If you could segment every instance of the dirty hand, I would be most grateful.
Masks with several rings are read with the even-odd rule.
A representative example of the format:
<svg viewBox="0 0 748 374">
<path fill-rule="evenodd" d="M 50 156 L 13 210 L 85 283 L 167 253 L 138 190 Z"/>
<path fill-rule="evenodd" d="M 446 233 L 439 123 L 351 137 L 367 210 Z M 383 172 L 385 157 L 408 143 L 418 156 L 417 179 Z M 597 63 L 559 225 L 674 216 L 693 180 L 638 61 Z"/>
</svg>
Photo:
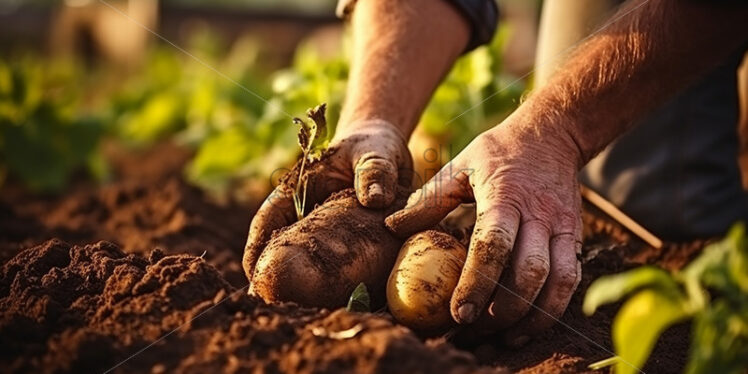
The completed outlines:
<svg viewBox="0 0 748 374">
<path fill-rule="evenodd" d="M 344 127 L 339 127 L 329 147 L 326 155 L 318 162 L 307 165 L 304 173 L 306 182 L 306 211 L 321 203 L 333 193 L 346 188 L 355 187 L 358 200 L 365 206 L 375 208 L 383 207 L 392 203 L 395 197 L 398 183 L 402 185 L 410 185 L 410 174 L 403 172 L 412 170 L 412 161 L 405 138 L 395 126 L 383 120 L 366 120 L 348 124 Z M 289 179 L 290 184 L 282 183 L 268 196 L 252 220 L 243 258 L 243 266 L 248 279 L 251 279 L 255 264 L 273 231 L 294 223 L 297 219 L 293 199 L 294 178 Z"/>
<path fill-rule="evenodd" d="M 581 249 L 581 202 L 576 173 L 582 158 L 574 140 L 558 126 L 537 125 L 521 118 L 516 112 L 502 124 L 480 135 L 425 185 L 410 196 L 406 207 L 387 218 L 386 223 L 399 236 L 405 237 L 435 225 L 460 203 L 476 201 L 477 218 L 466 261 L 457 286 L 451 298 L 451 314 L 458 323 L 465 324 L 476 322 L 481 328 L 493 331 L 505 329 L 504 336 L 508 344 L 521 345 L 532 335 L 549 327 L 562 315 L 581 277 L 581 267 L 576 255 Z"/>
</svg>

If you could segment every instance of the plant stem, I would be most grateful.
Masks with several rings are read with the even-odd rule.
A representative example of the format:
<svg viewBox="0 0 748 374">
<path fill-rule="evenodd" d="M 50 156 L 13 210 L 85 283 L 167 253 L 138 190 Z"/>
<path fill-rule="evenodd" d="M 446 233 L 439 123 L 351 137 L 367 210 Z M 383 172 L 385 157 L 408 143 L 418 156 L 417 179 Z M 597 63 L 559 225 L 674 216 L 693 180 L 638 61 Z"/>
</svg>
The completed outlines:
<svg viewBox="0 0 748 374">
<path fill-rule="evenodd" d="M 617 363 L 620 357 L 616 356 L 612 356 L 612 357 L 598 361 L 589 365 L 588 368 L 592 370 L 599 370 L 613 365 Z"/>
<path fill-rule="evenodd" d="M 304 173 L 308 150 L 303 150 L 302 158 L 302 162 L 299 171 L 299 175 L 294 194 L 294 199 L 297 217 L 298 221 L 302 219 L 304 215 L 305 204 L 306 198 L 306 183 L 304 183 L 304 192 L 303 201 L 300 195 L 301 190 L 302 180 Z"/>
</svg>

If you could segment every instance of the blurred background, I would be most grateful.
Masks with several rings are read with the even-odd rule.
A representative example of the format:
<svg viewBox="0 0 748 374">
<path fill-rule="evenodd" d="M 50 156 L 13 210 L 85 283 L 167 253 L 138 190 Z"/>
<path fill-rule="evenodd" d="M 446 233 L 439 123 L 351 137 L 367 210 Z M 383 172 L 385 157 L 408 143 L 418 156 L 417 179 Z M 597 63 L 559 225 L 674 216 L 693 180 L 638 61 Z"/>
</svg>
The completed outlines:
<svg viewBox="0 0 748 374">
<path fill-rule="evenodd" d="M 111 155 L 138 155 L 166 145 L 187 154 L 181 175 L 219 201 L 241 201 L 255 206 L 272 188 L 272 179 L 295 161 L 299 153 L 295 135 L 297 128 L 285 113 L 301 117 L 307 108 L 328 102 L 328 120 L 335 124 L 344 97 L 348 68 L 345 25 L 334 16 L 334 0 L 4 0 L 0 1 L 0 182 L 17 184 L 40 194 L 55 194 L 76 183 L 106 183 L 117 178 Z M 509 0 L 500 2 L 502 23 L 493 43 L 462 57 L 433 97 L 410 144 L 422 180 L 428 178 L 481 131 L 498 122 L 517 106 L 523 93 L 529 87 L 534 56 L 539 2 Z M 454 117 L 473 107 L 471 111 L 451 122 Z M 146 163 L 162 162 L 150 158 Z"/>
</svg>

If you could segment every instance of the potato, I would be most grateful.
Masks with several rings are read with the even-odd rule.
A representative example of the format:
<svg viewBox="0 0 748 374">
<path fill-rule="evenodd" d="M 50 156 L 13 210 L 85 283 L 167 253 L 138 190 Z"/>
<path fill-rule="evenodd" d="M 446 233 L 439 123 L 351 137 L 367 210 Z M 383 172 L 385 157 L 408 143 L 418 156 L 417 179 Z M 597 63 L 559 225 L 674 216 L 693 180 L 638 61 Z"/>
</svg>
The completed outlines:
<svg viewBox="0 0 748 374">
<path fill-rule="evenodd" d="M 450 235 L 439 231 L 429 230 L 413 235 L 403 244 L 394 267 L 388 280 L 386 292 L 388 306 L 394 317 L 401 323 L 412 328 L 422 330 L 437 330 L 449 326 L 452 320 L 450 313 L 450 300 L 457 283 L 468 252 L 459 241 Z"/>
<path fill-rule="evenodd" d="M 365 208 L 357 201 L 354 189 L 348 189 L 335 194 L 301 220 L 275 233 L 258 259 L 250 287 L 250 293 L 257 295 L 267 302 L 292 301 L 304 306 L 335 308 L 345 306 L 354 288 L 362 282 L 368 287 L 373 305 L 383 305 L 385 300 L 384 293 L 387 277 L 394 263 L 402 241 L 394 236 L 384 225 L 384 218 L 403 205 L 404 200 L 388 209 L 380 210 Z"/>
</svg>

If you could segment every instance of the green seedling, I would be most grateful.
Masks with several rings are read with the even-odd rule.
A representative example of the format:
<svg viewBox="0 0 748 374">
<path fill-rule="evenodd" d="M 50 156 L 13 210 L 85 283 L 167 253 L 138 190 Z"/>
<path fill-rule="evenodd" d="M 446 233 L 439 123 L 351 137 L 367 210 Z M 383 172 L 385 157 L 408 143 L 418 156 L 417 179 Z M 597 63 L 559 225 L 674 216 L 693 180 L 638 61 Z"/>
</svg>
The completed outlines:
<svg viewBox="0 0 748 374">
<path fill-rule="evenodd" d="M 701 255 L 681 271 L 670 272 L 651 266 L 640 267 L 620 274 L 602 277 L 594 282 L 587 291 L 583 306 L 584 313 L 591 316 L 600 305 L 617 301 L 630 295 L 621 307 L 613 322 L 612 335 L 616 356 L 590 365 L 595 370 L 614 365 L 616 374 L 638 373 L 650 354 L 660 334 L 669 327 L 682 321 L 691 320 L 693 329 L 690 355 L 686 369 L 686 373 L 744 373 L 748 367 L 748 240 L 744 224 L 733 225 L 726 238 L 706 247 Z"/>
<path fill-rule="evenodd" d="M 298 221 L 303 218 L 306 206 L 306 197 L 307 181 L 304 177 L 306 164 L 312 162 L 319 160 L 327 146 L 327 122 L 325 118 L 326 104 L 324 103 L 314 108 L 307 110 L 306 115 L 310 121 L 305 121 L 299 118 L 293 118 L 294 123 L 300 126 L 298 134 L 298 143 L 302 151 L 302 159 L 298 174 L 298 178 L 293 195 L 294 204 Z"/>
<path fill-rule="evenodd" d="M 370 312 L 370 297 L 366 286 L 364 283 L 360 283 L 354 290 L 351 295 L 348 302 L 346 310 L 350 312 Z"/>
</svg>

